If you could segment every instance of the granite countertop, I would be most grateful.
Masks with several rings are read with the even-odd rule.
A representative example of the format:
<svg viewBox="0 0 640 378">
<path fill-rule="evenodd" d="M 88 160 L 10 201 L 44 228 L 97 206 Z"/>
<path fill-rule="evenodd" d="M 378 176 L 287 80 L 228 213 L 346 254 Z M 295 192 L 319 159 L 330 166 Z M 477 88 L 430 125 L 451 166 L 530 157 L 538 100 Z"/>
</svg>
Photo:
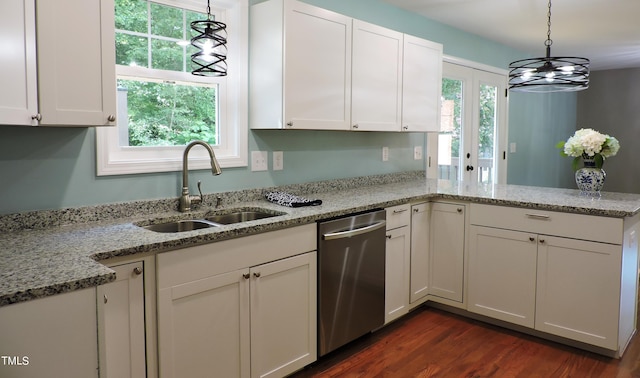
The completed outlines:
<svg viewBox="0 0 640 378">
<path fill-rule="evenodd" d="M 0 216 L 0 242 L 3 247 L 0 251 L 0 306 L 108 283 L 115 280 L 115 272 L 99 262 L 118 256 L 133 256 L 143 253 L 155 253 L 304 224 L 361 211 L 428 199 L 447 199 L 621 218 L 636 215 L 640 210 L 640 195 L 616 193 L 603 193 L 601 198 L 582 197 L 577 190 L 531 187 L 508 185 L 477 185 L 439 180 L 426 179 L 417 173 L 385 176 L 339 180 L 276 188 L 323 201 L 322 205 L 296 208 L 283 207 L 261 199 L 265 189 L 216 194 L 223 198 L 225 205 L 217 209 L 207 206 L 190 213 L 180 213 L 171 209 L 177 202 L 177 198 L 164 201 L 136 202 L 121 204 Z M 237 207 L 266 209 L 286 213 L 270 218 L 224 226 L 178 233 L 157 233 L 135 225 L 165 220 L 198 219 L 211 212 L 220 212 Z"/>
</svg>

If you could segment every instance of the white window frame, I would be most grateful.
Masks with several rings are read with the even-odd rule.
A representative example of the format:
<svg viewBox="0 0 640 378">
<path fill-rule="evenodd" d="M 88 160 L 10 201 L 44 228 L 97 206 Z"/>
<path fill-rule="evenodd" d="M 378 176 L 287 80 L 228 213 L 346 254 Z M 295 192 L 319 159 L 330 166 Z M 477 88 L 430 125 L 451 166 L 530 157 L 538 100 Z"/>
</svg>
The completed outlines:
<svg viewBox="0 0 640 378">
<path fill-rule="evenodd" d="M 216 14 L 216 19 L 227 24 L 228 42 L 228 76 L 220 78 L 207 78 L 191 75 L 190 81 L 218 84 L 218 98 L 219 106 L 217 114 L 220 139 L 214 149 L 218 161 L 223 168 L 248 166 L 248 105 L 248 0 L 216 0 L 212 7 L 212 13 Z M 97 176 L 177 171 L 182 170 L 182 157 L 185 146 L 155 147 L 132 147 L 119 145 L 119 126 L 96 128 L 96 144 Z M 203 169 L 210 168 L 210 160 L 204 148 L 194 148 L 189 154 L 189 167 L 193 169 Z M 190 0 L 150 0 L 157 3 L 180 7 L 206 13 L 206 2 Z M 140 67 L 130 67 L 116 66 L 117 77 L 135 76 Z M 184 77 L 179 73 L 172 74 L 165 71 L 163 75 L 167 80 L 184 81 Z M 122 119 L 123 112 L 118 109 L 118 118 Z"/>
</svg>

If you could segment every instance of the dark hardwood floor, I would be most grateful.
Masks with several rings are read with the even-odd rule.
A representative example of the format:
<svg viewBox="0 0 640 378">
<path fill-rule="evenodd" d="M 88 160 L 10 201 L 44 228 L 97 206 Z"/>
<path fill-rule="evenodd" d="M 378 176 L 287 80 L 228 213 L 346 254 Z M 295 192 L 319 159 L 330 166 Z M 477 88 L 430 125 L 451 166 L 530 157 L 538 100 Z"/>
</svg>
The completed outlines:
<svg viewBox="0 0 640 378">
<path fill-rule="evenodd" d="M 316 377 L 365 378 L 374 377 L 576 377 L 582 378 L 591 377 L 640 377 L 640 337 L 636 334 L 622 359 L 614 359 L 484 323 L 428 307 L 421 307 L 405 317 L 386 327 L 328 355 L 309 367 L 292 375 L 291 378 Z"/>
</svg>

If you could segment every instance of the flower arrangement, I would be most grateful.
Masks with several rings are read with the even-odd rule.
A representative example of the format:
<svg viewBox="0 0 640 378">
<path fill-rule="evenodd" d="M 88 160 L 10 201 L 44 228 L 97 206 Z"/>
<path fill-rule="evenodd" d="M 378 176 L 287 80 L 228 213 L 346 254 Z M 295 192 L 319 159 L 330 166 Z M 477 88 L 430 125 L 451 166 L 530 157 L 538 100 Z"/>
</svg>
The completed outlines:
<svg viewBox="0 0 640 378">
<path fill-rule="evenodd" d="M 578 130 L 565 142 L 559 142 L 557 147 L 562 149 L 561 154 L 564 156 L 569 156 L 574 157 L 573 164 L 573 169 L 577 170 L 581 159 L 593 160 L 597 168 L 602 168 L 605 159 L 612 156 L 616 155 L 620 147 L 619 142 L 615 137 L 600 133 L 591 128 Z"/>
</svg>

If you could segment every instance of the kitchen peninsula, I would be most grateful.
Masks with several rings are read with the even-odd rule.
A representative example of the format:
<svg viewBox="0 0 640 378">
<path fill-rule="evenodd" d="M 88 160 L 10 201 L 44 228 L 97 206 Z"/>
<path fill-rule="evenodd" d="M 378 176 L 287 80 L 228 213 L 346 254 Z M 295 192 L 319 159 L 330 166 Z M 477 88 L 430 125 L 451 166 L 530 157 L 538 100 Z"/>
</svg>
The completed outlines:
<svg viewBox="0 0 640 378">
<path fill-rule="evenodd" d="M 274 188 L 239 191 L 205 196 L 205 203 L 215 203 L 215 196 L 222 197 L 221 208 L 206 206 L 186 214 L 175 212 L 176 199 L 108 205 L 0 216 L 2 250 L 0 255 L 0 324 L 7 325 L 3 316 L 9 309 L 46 299 L 52 300 L 77 291 L 95 292 L 94 288 L 115 281 L 115 270 L 102 264 L 117 259 L 156 258 L 178 249 L 197 248 L 210 243 L 235 243 L 240 247 L 243 240 L 307 225 L 315 243 L 315 221 L 374 209 L 417 204 L 452 204 L 463 217 L 464 249 L 461 253 L 464 274 L 460 283 L 464 294 L 459 301 L 427 293 L 407 307 L 414 308 L 426 302 L 437 303 L 479 318 L 563 342 L 612 356 L 620 355 L 635 331 L 635 298 L 637 293 L 638 237 L 640 230 L 640 195 L 604 192 L 599 199 L 583 196 L 576 190 L 506 185 L 482 185 L 427 179 L 421 171 L 287 186 L 276 189 L 322 200 L 322 205 L 296 208 L 282 207 L 264 200 L 263 193 Z M 249 209 L 257 208 L 285 214 L 264 219 L 178 233 L 156 233 L 139 226 L 162 221 L 199 218 L 208 213 L 238 208 Z M 566 325 L 575 316 L 593 308 L 605 308 L 576 323 L 574 328 Z M 567 299 L 568 290 L 580 290 L 577 285 L 590 285 L 577 295 Z M 512 291 L 503 295 L 492 292 L 508 285 Z M 559 307 L 568 301 L 574 310 L 568 312 Z M 606 330 L 599 326 L 605 320 Z M 599 269 L 605 276 L 598 278 Z"/>
</svg>

